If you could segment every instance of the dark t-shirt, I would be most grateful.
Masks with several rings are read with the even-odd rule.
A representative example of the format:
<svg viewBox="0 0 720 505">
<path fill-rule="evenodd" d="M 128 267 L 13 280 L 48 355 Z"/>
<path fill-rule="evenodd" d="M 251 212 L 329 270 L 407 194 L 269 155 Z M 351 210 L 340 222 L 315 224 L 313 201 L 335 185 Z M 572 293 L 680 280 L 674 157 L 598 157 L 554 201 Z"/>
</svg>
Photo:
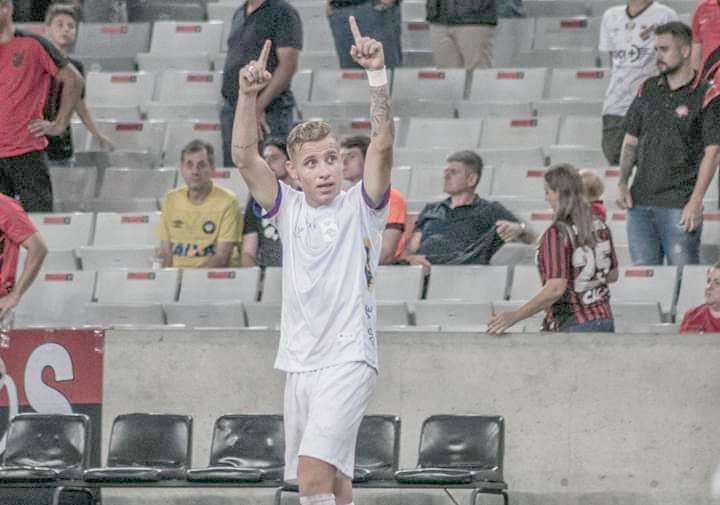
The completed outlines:
<svg viewBox="0 0 720 505">
<path fill-rule="evenodd" d="M 450 208 L 450 199 L 426 205 L 418 217 L 414 230 L 423 234 L 417 253 L 425 256 L 433 264 L 488 264 L 492 256 L 504 243 L 496 233 L 495 224 L 498 220 L 518 221 L 516 217 L 499 203 L 486 201 L 476 196 L 473 203 L 455 208 Z"/>
<path fill-rule="evenodd" d="M 48 136 L 48 145 L 46 149 L 46 153 L 49 160 L 63 160 L 70 159 L 74 153 L 70 126 L 68 126 L 64 132 L 58 136 Z M 50 87 L 43 114 L 45 119 L 51 121 L 55 119 L 60 106 L 63 86 L 60 82 L 53 78 L 50 83 Z M 68 61 L 85 77 L 84 67 L 81 62 L 68 56 Z M 83 100 L 85 96 L 85 90 L 83 86 L 81 97 Z"/>
<path fill-rule="evenodd" d="M 697 180 L 698 169 L 706 146 L 720 144 L 720 92 L 708 82 L 701 82 L 696 86 L 689 84 L 675 90 L 670 89 L 665 77 L 660 76 L 649 79 L 643 83 L 626 116 L 626 131 L 639 139 L 637 170 L 631 189 L 632 201 L 637 205 L 671 208 L 683 208 L 688 201 Z"/>
<path fill-rule="evenodd" d="M 248 16 L 245 15 L 247 3 L 243 4 L 234 14 L 228 42 L 228 49 L 224 67 L 222 91 L 223 97 L 234 106 L 238 96 L 238 75 L 241 68 L 251 61 L 258 58 L 265 40 L 269 38 L 272 42 L 272 48 L 268 59 L 267 70 L 272 73 L 277 69 L 278 61 L 276 49 L 286 47 L 301 49 L 303 37 L 301 20 L 297 10 L 284 0 L 266 0 Z M 293 106 L 294 100 L 289 87 L 273 99 L 268 109 L 276 105 Z"/>
<path fill-rule="evenodd" d="M 246 207 L 244 216 L 243 235 L 254 233 L 258 233 L 258 247 L 256 255 L 256 261 L 257 265 L 263 267 L 278 266 L 282 266 L 282 246 L 278 230 L 271 220 L 262 218 L 256 215 L 253 208 L 254 204 L 254 199 L 250 198 Z"/>
</svg>

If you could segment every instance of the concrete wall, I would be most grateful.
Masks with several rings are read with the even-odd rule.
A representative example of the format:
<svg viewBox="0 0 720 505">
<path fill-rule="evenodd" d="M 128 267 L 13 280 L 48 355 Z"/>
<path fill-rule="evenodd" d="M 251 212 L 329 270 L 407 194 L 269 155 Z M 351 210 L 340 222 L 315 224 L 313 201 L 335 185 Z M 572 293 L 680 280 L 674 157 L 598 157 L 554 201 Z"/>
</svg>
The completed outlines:
<svg viewBox="0 0 720 505">
<path fill-rule="evenodd" d="M 416 334 L 400 332 L 380 335 L 380 378 L 369 412 L 399 414 L 403 421 L 401 467 L 414 466 L 421 421 L 433 413 L 502 414 L 506 419 L 506 476 L 515 504 L 708 504 L 709 479 L 720 460 L 720 340 L 717 336 L 565 335 L 526 334 L 499 338 L 470 334 Z M 211 431 L 215 418 L 224 413 L 281 413 L 283 375 L 272 369 L 278 333 L 262 331 L 114 331 L 107 334 L 105 349 L 103 435 L 106 444 L 111 421 L 119 413 L 146 411 L 193 414 L 195 421 L 194 465 L 201 466 L 208 462 Z M 384 503 L 405 498 L 366 493 L 355 501 Z M 121 504 L 129 493 L 113 492 Z M 259 492 L 260 502 L 268 503 L 269 493 Z M 170 498 L 171 503 L 192 503 L 186 499 Z M 205 496 L 224 496 L 213 491 Z M 408 502 L 418 503 L 418 495 Z"/>
</svg>

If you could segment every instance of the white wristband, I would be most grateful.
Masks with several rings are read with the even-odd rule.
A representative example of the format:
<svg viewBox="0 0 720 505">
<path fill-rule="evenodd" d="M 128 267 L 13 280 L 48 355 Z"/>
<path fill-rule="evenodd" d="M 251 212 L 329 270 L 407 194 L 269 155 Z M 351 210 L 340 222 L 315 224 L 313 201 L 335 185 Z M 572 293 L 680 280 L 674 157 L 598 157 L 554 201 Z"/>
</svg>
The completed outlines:
<svg viewBox="0 0 720 505">
<path fill-rule="evenodd" d="M 383 86 L 388 84 L 387 72 L 385 66 L 381 69 L 377 70 L 368 70 L 366 71 L 368 79 L 368 82 L 371 87 L 378 87 Z"/>
</svg>

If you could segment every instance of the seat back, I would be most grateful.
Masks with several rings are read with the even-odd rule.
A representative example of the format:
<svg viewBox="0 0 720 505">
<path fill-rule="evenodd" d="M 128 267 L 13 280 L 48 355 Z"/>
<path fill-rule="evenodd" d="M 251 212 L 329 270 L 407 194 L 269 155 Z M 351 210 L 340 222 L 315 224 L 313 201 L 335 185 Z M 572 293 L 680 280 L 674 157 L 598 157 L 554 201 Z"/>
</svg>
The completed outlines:
<svg viewBox="0 0 720 505">
<path fill-rule="evenodd" d="M 594 48 L 599 36 L 600 18 L 590 18 L 582 16 L 574 17 L 541 17 L 536 20 L 533 49 L 588 48 Z"/>
<path fill-rule="evenodd" d="M 192 453 L 192 431 L 193 421 L 191 416 L 182 415 L 137 413 L 118 415 L 113 422 L 109 445 L 108 462 L 109 467 L 144 466 L 170 470 L 184 471 L 191 467 Z"/>
<path fill-rule="evenodd" d="M 487 69 L 475 70 L 469 97 L 470 100 L 484 102 L 501 102 L 505 101 L 526 102 L 540 100 L 544 95 L 545 86 L 548 76 L 548 68 L 508 69 L 496 69 Z"/>
<path fill-rule="evenodd" d="M 422 295 L 424 276 L 422 267 L 418 266 L 379 266 L 375 280 L 376 299 L 379 301 L 388 301 L 392 300 L 397 301 L 412 302 L 420 299 Z"/>
<path fill-rule="evenodd" d="M 546 149 L 551 145 L 556 144 L 559 121 L 559 117 L 551 116 L 544 117 L 520 118 L 514 119 L 491 117 L 484 120 L 480 145 L 483 149 L 494 148 L 526 148 L 541 147 Z"/>
<path fill-rule="evenodd" d="M 69 271 L 67 272 L 44 272 L 38 275 L 34 283 L 30 286 L 17 307 L 15 320 L 17 327 L 26 326 L 39 326 L 71 327 L 78 326 L 84 319 L 84 310 L 85 304 L 91 301 L 95 287 L 96 271 Z"/>
<path fill-rule="evenodd" d="M 564 117 L 559 128 L 558 140 L 558 144 L 563 145 L 570 145 L 600 148 L 602 133 L 602 118 L 599 116 L 586 116 L 574 115 Z"/>
<path fill-rule="evenodd" d="M 153 91 L 155 84 L 155 75 L 147 72 L 117 73 L 89 71 L 86 77 L 86 81 L 88 90 L 86 99 L 89 106 L 133 106 L 137 107 L 152 99 Z"/>
<path fill-rule="evenodd" d="M 490 303 L 494 300 L 505 298 L 507 290 L 509 270 L 507 266 L 463 265 L 437 265 L 433 267 L 428 285 L 426 299 L 431 300 L 456 300 L 480 303 L 485 302 Z"/>
<path fill-rule="evenodd" d="M 496 467 L 498 476 L 502 478 L 504 450 L 504 418 L 500 416 L 472 416 L 436 415 L 428 418 L 424 421 L 421 431 L 418 463 L 418 467 L 427 467 L 476 469 L 490 469 Z"/>
<path fill-rule="evenodd" d="M 594 68 L 579 69 L 571 68 L 554 68 L 551 73 L 548 94 L 548 98 L 553 99 L 588 99 L 603 100 L 608 86 L 610 75 L 610 69 Z"/>
<path fill-rule="evenodd" d="M 466 78 L 465 69 L 445 69 L 441 70 L 429 69 L 399 68 L 394 71 L 392 96 L 394 101 L 402 101 L 423 100 L 443 102 L 457 102 L 463 98 Z"/>
<path fill-rule="evenodd" d="M 190 139 L 199 139 L 210 143 L 213 147 L 215 155 L 218 156 L 223 152 L 223 148 L 220 123 L 216 121 L 182 120 L 173 120 L 168 122 L 168 128 L 164 151 L 165 152 L 164 165 L 175 167 L 179 165 L 181 156 L 181 151 Z"/>
<path fill-rule="evenodd" d="M 185 303 L 201 303 L 237 301 L 254 302 L 257 298 L 260 279 L 260 270 L 258 266 L 249 268 L 221 269 L 184 269 L 182 276 L 182 284 L 178 302 Z"/>
<path fill-rule="evenodd" d="M 159 83 L 156 87 L 155 100 L 165 103 L 184 104 L 190 104 L 198 102 L 218 102 L 221 98 L 220 90 L 222 79 L 222 72 L 197 72 L 171 69 L 164 72 L 160 78 Z"/>
<path fill-rule="evenodd" d="M 55 213 L 29 213 L 30 219 L 44 239 L 49 249 L 54 250 L 67 250 L 89 245 L 94 222 L 94 216 L 90 213 L 67 213 L 63 214 Z"/>
<path fill-rule="evenodd" d="M 53 190 L 54 210 L 57 212 L 71 212 L 84 210 L 88 202 L 95 196 L 98 174 L 98 169 L 94 166 L 78 166 L 72 167 L 51 167 L 49 171 Z M 77 143 L 78 146 L 85 145 Z"/>
<path fill-rule="evenodd" d="M 414 117 L 410 118 L 407 137 L 405 145 L 409 148 L 420 149 L 431 144 L 435 148 L 460 149 L 475 148 L 479 143 L 482 126 L 482 121 L 477 119 L 420 118 Z"/>
<path fill-rule="evenodd" d="M 133 58 L 139 52 L 146 52 L 149 46 L 151 27 L 149 23 L 112 24 L 100 23 L 80 23 L 77 40 L 74 53 L 80 57 L 89 56 L 109 58 L 110 57 L 126 57 Z"/>
<path fill-rule="evenodd" d="M 355 461 L 355 467 L 374 471 L 385 469 L 378 475 L 374 476 L 375 479 L 391 479 L 398 468 L 400 445 L 400 439 L 401 421 L 399 416 L 391 415 L 365 415 L 361 423 L 358 432 Z"/>
<path fill-rule="evenodd" d="M 15 416 L 11 419 L 7 432 L 7 445 L 2 458 L 2 466 L 22 466 L 50 468 L 60 470 L 81 472 L 89 464 L 90 450 L 90 420 L 85 414 L 47 414 L 23 413 Z"/>
<path fill-rule="evenodd" d="M 155 304 L 171 303 L 176 300 L 179 282 L 179 270 L 171 268 L 157 270 L 148 270 L 136 271 L 125 269 L 113 269 L 99 271 L 95 295 L 98 302 L 108 304 L 157 303 Z"/>
<path fill-rule="evenodd" d="M 99 212 L 96 217 L 95 230 L 92 246 L 153 246 L 157 245 L 158 240 L 155 236 L 155 231 L 160 219 L 160 212 L 132 213 Z"/>
<path fill-rule="evenodd" d="M 195 22 L 159 21 L 154 23 L 150 47 L 150 53 L 183 55 L 183 54 L 200 52 L 217 53 L 221 51 L 221 41 L 223 30 L 223 21 Z"/>
<path fill-rule="evenodd" d="M 323 102 L 339 100 L 345 102 L 367 102 L 370 96 L 366 73 L 362 70 L 345 70 L 319 69 L 314 72 L 313 79 L 311 99 L 312 102 Z"/>
<path fill-rule="evenodd" d="M 159 168 L 150 170 L 141 168 L 117 168 L 113 167 L 105 170 L 102 184 L 99 193 L 99 198 L 112 199 L 121 199 L 119 200 L 138 198 L 161 199 L 166 192 L 174 187 L 178 171 L 174 168 Z"/>
<path fill-rule="evenodd" d="M 285 445 L 283 419 L 282 415 L 222 415 L 215 423 L 210 459 L 210 466 L 230 466 L 263 470 L 265 479 L 273 480 L 281 478 L 284 465 L 284 457 Z"/>
<path fill-rule="evenodd" d="M 166 128 L 166 122 L 161 120 L 131 121 L 97 120 L 96 124 L 99 130 L 112 139 L 118 151 L 146 152 L 150 154 L 153 165 L 158 164 L 161 157 Z M 87 150 L 102 150 L 96 138 L 90 135 Z"/>
</svg>

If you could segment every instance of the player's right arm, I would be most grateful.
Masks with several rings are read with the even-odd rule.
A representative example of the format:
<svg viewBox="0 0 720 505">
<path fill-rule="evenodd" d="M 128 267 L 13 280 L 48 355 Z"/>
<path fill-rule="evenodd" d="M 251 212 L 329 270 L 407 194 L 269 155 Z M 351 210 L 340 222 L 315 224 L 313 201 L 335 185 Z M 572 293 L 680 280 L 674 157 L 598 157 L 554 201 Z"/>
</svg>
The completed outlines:
<svg viewBox="0 0 720 505">
<path fill-rule="evenodd" d="M 270 81 L 272 76 L 266 69 L 267 62 L 271 47 L 271 42 L 266 40 L 260 55 L 258 59 L 252 61 L 240 70 L 239 79 L 239 95 L 233 125 L 231 150 L 233 163 L 238 167 L 254 199 L 265 209 L 271 209 L 274 205 L 278 192 L 278 184 L 274 175 L 266 163 L 258 153 L 257 111 L 257 98 L 259 93 Z"/>
</svg>

